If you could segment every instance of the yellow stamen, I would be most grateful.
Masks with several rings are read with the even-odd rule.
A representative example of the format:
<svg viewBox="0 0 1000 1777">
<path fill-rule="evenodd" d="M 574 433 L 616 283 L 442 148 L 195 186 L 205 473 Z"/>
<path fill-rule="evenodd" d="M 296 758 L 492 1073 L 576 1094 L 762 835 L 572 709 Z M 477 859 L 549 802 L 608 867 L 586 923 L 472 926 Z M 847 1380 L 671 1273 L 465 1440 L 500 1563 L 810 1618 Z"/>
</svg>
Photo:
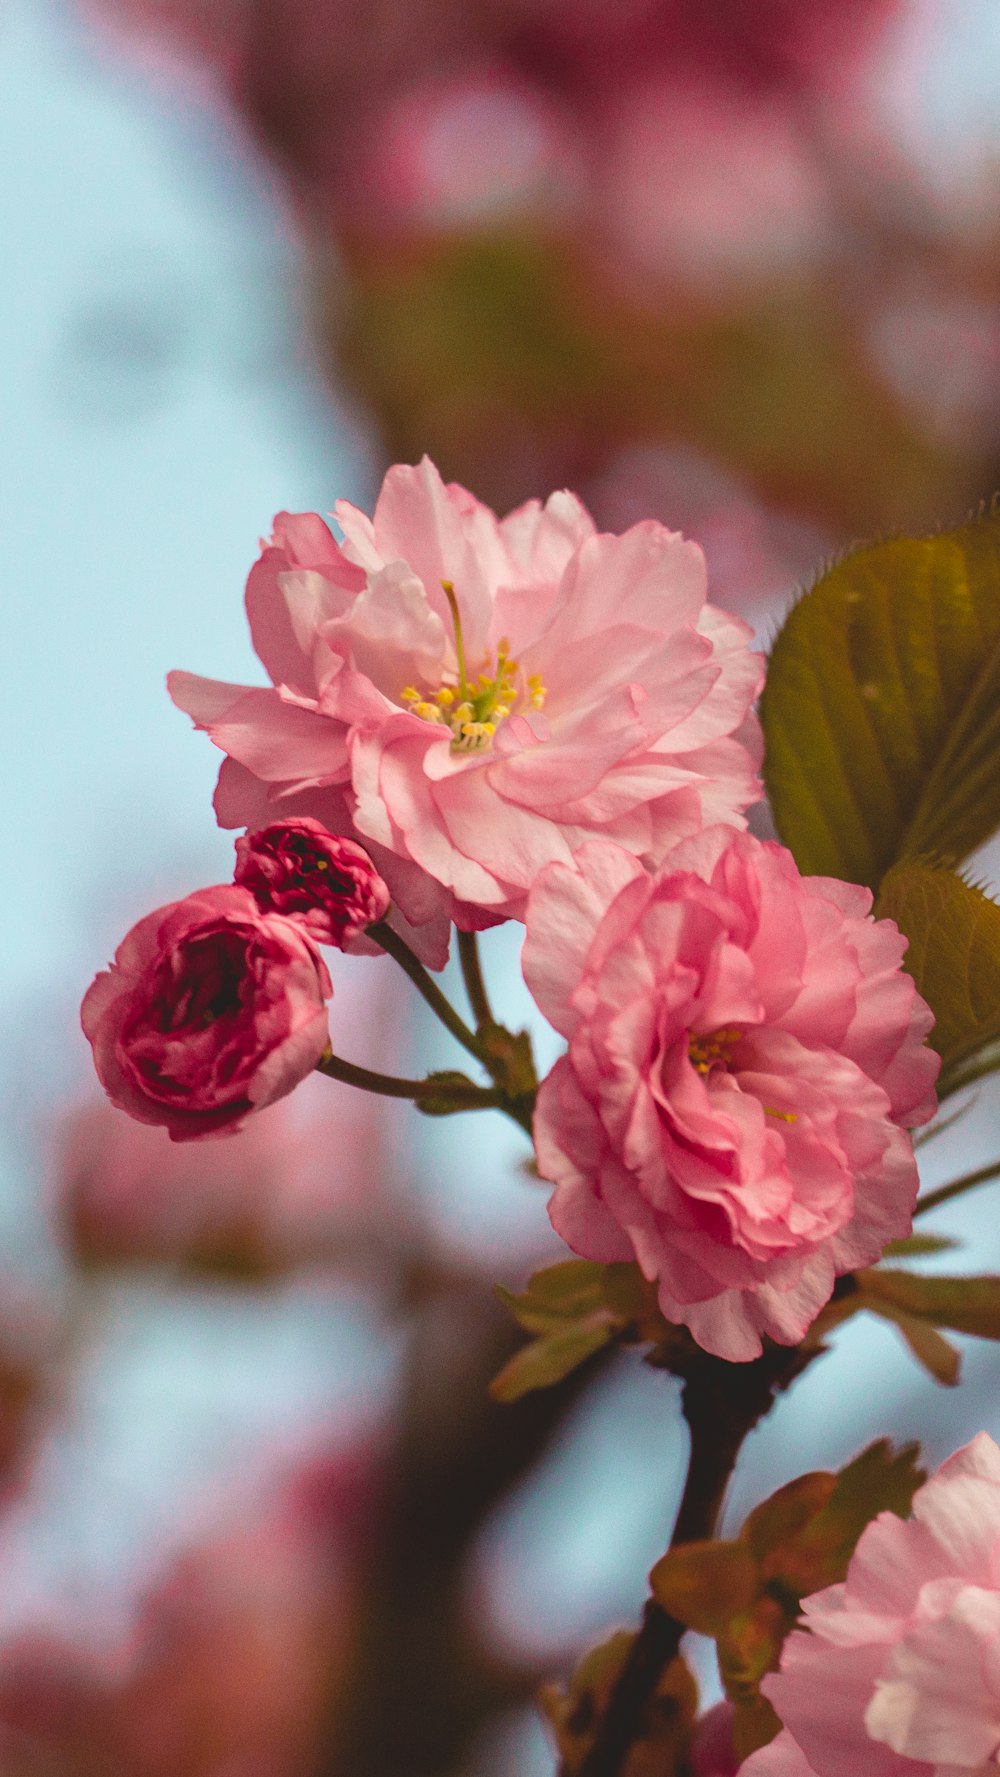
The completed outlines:
<svg viewBox="0 0 1000 1777">
<path fill-rule="evenodd" d="M 713 1033 L 689 1037 L 689 1056 L 696 1072 L 703 1076 L 707 1075 L 715 1065 L 728 1066 L 733 1045 L 741 1039 L 742 1031 L 734 1027 L 723 1027 Z"/>
<path fill-rule="evenodd" d="M 773 1107 L 763 1106 L 766 1115 L 774 1117 L 784 1122 L 791 1124 L 795 1123 L 798 1119 L 797 1113 L 782 1111 Z"/>
<path fill-rule="evenodd" d="M 503 636 L 497 644 L 495 669 L 488 663 L 470 677 L 458 600 L 451 580 L 440 581 L 451 612 L 457 673 L 427 693 L 409 685 L 400 694 L 400 702 L 419 718 L 446 725 L 451 731 L 453 752 L 479 751 L 489 747 L 499 724 L 510 716 L 519 703 L 541 710 L 547 691 L 538 673 L 516 682 L 521 670 L 518 660 L 510 658 L 510 640 Z"/>
<path fill-rule="evenodd" d="M 547 693 L 540 674 L 535 673 L 529 676 L 528 680 L 529 700 L 533 708 L 540 710 L 544 705 Z"/>
</svg>

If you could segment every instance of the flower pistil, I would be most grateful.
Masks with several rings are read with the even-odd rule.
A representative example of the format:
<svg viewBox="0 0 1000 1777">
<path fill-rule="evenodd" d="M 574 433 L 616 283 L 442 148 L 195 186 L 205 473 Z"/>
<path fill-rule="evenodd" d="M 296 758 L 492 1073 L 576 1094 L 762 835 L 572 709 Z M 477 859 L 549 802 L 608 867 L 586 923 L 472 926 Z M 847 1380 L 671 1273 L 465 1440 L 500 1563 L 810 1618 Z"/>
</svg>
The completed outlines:
<svg viewBox="0 0 1000 1777">
<path fill-rule="evenodd" d="M 482 671 L 474 680 L 468 674 L 460 614 L 453 584 L 449 581 L 441 581 L 452 614 L 458 677 L 454 684 L 443 682 L 428 696 L 413 686 L 405 687 L 400 700 L 415 714 L 426 720 L 447 725 L 452 733 L 451 748 L 452 752 L 477 752 L 488 748 L 500 722 L 507 718 L 522 694 L 516 682 L 521 664 L 510 656 L 510 643 L 503 637 L 498 644 L 495 672 Z M 547 692 L 539 674 L 531 674 L 526 681 L 526 701 L 532 709 L 542 709 Z"/>
</svg>

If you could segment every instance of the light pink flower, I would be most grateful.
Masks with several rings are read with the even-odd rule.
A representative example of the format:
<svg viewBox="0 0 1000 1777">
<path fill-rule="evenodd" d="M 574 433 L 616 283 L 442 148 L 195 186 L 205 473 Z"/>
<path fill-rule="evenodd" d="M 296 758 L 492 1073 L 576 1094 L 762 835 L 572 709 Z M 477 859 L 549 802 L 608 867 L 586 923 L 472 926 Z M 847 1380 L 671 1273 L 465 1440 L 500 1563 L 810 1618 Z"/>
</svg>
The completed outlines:
<svg viewBox="0 0 1000 1777">
<path fill-rule="evenodd" d="M 557 1185 L 549 1208 L 554 1227 L 577 1253 L 600 1262 L 638 1260 L 669 1320 L 686 1323 L 703 1348 L 734 1361 L 757 1355 L 763 1333 L 784 1344 L 798 1341 L 831 1292 L 836 1275 L 876 1260 L 887 1242 L 909 1230 L 918 1177 L 906 1128 L 933 1115 L 938 1058 L 923 1045 L 932 1017 L 900 963 L 906 945 L 893 921 L 873 921 L 868 890 L 821 877 L 802 878 L 787 850 L 719 826 L 677 846 L 653 876 L 622 848 L 599 842 L 582 848 L 571 867 L 555 864 L 540 877 L 529 899 L 523 971 L 534 998 L 570 1046 L 541 1087 L 534 1124 L 541 1173 Z"/>
<path fill-rule="evenodd" d="M 345 948 L 361 937 L 366 927 L 384 918 L 389 906 L 389 892 L 367 853 L 352 841 L 330 835 L 318 820 L 300 818 L 273 823 L 236 840 L 235 880 L 250 890 L 261 907 L 298 921 L 315 942 Z"/>
<path fill-rule="evenodd" d="M 397 466 L 387 474 L 372 520 L 343 502 L 336 509 L 346 540 L 342 549 L 319 517 L 282 515 L 247 584 L 247 609 L 255 645 L 274 685 L 257 690 L 172 673 L 171 694 L 226 754 L 215 802 L 221 824 L 259 826 L 287 814 L 312 814 L 334 832 L 360 836 L 408 921 L 426 928 L 424 950 L 443 962 L 449 919 L 469 930 L 523 913 L 526 893 L 540 870 L 600 832 L 654 865 L 672 844 L 711 821 L 734 819 L 757 795 L 758 730 L 748 712 L 761 683 L 762 661 L 748 649 L 748 627 L 708 605 L 701 549 L 650 520 L 620 536 L 599 535 L 582 505 L 567 492 L 525 506 L 501 522 L 461 487 L 444 484 L 427 458 L 417 468 Z"/>
<path fill-rule="evenodd" d="M 113 1103 L 143 1122 L 164 1125 L 176 1141 L 239 1129 L 251 1113 L 283 1096 L 312 1071 L 328 1042 L 325 1001 L 333 993 L 329 973 L 305 931 L 280 915 L 262 913 L 248 890 L 227 884 L 200 890 L 145 917 L 126 935 L 109 970 L 98 974 L 83 1000 L 82 1021 L 99 1077 Z"/>
<path fill-rule="evenodd" d="M 785 1644 L 780 1672 L 765 1679 L 763 1688 L 784 1721 L 786 1732 L 742 1767 L 749 1777 L 926 1777 L 994 1777 L 1000 1760 L 1000 1449 L 985 1432 L 951 1458 L 916 1495 L 910 1521 L 885 1511 L 865 1530 L 852 1557 L 845 1582 L 812 1595 L 803 1606 L 809 1633 L 795 1631 Z"/>
</svg>

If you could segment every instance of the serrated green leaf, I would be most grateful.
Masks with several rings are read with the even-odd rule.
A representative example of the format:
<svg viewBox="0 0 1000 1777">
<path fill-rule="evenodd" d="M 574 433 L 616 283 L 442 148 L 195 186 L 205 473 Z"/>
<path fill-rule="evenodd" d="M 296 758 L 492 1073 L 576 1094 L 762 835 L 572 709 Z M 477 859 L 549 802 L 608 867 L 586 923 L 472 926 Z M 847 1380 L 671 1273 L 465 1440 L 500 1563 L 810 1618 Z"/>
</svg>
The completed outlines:
<svg viewBox="0 0 1000 1777">
<path fill-rule="evenodd" d="M 918 862 L 900 865 L 888 873 L 879 892 L 876 911 L 880 916 L 893 918 L 909 941 L 904 963 L 935 1015 L 935 1026 L 929 1039 L 947 1067 L 958 1064 L 986 1045 L 1000 1039 L 1000 905 L 949 870 Z"/>
<path fill-rule="evenodd" d="M 923 539 L 903 538 L 860 548 L 832 566 L 791 611 L 774 645 L 761 707 L 766 742 L 765 779 L 778 831 L 805 873 L 824 873 L 875 886 L 899 859 L 932 856 L 958 863 L 1000 827 L 1000 517 L 992 510 L 951 531 Z"/>
<path fill-rule="evenodd" d="M 889 1510 L 904 1518 L 909 1512 L 913 1495 L 926 1476 L 917 1464 L 919 1447 L 915 1442 L 895 1450 L 887 1438 L 875 1442 L 838 1473 L 831 1496 L 783 1553 L 779 1577 L 800 1597 L 843 1579 L 850 1557 L 864 1528 L 880 1511 Z"/>
<path fill-rule="evenodd" d="M 858 1281 L 865 1306 L 892 1308 L 947 1330 L 1000 1341 L 1000 1276 L 946 1277 L 879 1268 L 859 1274 Z"/>
<path fill-rule="evenodd" d="M 613 1324 L 606 1320 L 571 1324 L 560 1330 L 538 1337 L 514 1355 L 490 1384 L 489 1392 L 493 1399 L 504 1404 L 511 1404 L 534 1390 L 553 1386 L 562 1381 L 590 1357 L 610 1343 L 614 1335 Z"/>
<path fill-rule="evenodd" d="M 657 1602 L 677 1621 L 689 1628 L 710 1636 L 719 1636 L 734 1618 L 748 1611 L 757 1597 L 760 1579 L 759 1564 L 749 1549 L 740 1542 L 701 1541 L 675 1546 L 655 1564 L 650 1575 L 650 1585 Z"/>
<path fill-rule="evenodd" d="M 827 1502 L 836 1485 L 836 1476 L 826 1471 L 809 1472 L 783 1486 L 748 1515 L 740 1536 L 760 1562 L 779 1553 L 783 1546 L 800 1534 Z"/>
</svg>

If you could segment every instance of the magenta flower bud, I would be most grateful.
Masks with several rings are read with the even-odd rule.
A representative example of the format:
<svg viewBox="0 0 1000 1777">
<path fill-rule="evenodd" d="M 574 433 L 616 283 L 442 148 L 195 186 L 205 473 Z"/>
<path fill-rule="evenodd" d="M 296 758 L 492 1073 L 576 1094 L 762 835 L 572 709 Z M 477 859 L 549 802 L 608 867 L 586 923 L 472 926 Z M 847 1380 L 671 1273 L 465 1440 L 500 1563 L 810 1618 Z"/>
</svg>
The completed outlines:
<svg viewBox="0 0 1000 1777">
<path fill-rule="evenodd" d="M 344 949 L 370 925 L 382 919 L 389 909 L 390 893 L 367 853 L 355 842 L 330 834 L 319 821 L 309 817 L 274 822 L 237 840 L 235 880 L 253 893 L 262 908 L 279 913 L 303 926 L 314 941 Z"/>
<path fill-rule="evenodd" d="M 707 1712 L 696 1724 L 690 1754 L 691 1777 L 736 1777 L 740 1762 L 734 1750 L 732 1732 L 734 1709 L 730 1702 L 721 1702 Z"/>
<path fill-rule="evenodd" d="M 239 1129 L 251 1113 L 284 1096 L 314 1069 L 329 1042 L 326 1007 L 333 988 L 325 964 L 301 925 L 260 909 L 250 892 L 231 884 L 202 889 L 145 917 L 126 935 L 109 970 L 99 973 L 84 998 L 81 1015 L 84 1032 L 92 1046 L 97 1073 L 112 1102 L 141 1122 L 165 1126 L 174 1140 L 188 1140 Z"/>
</svg>

